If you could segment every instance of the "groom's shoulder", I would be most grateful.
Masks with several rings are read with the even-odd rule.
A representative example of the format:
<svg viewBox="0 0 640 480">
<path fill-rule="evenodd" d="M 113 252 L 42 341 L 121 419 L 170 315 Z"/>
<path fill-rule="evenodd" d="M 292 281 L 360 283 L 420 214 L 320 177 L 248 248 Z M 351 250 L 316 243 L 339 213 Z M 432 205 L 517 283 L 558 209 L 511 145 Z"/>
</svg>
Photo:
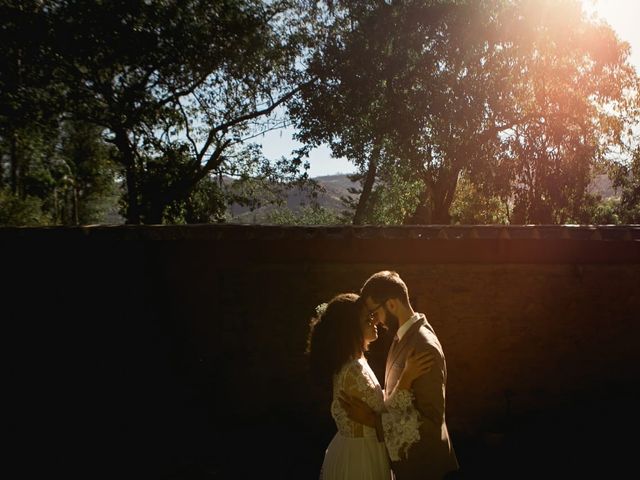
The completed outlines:
<svg viewBox="0 0 640 480">
<path fill-rule="evenodd" d="M 420 316 L 416 323 L 418 323 L 419 327 L 419 330 L 422 334 L 427 335 L 428 333 L 435 336 L 435 331 L 434 329 L 427 319 L 426 315 L 419 313 Z"/>
<path fill-rule="evenodd" d="M 418 329 L 416 341 L 420 343 L 420 344 L 424 344 L 426 348 L 430 348 L 428 347 L 439 349 L 440 347 L 440 342 L 433 328 L 428 322 L 424 316 L 420 320 L 421 323 Z"/>
</svg>

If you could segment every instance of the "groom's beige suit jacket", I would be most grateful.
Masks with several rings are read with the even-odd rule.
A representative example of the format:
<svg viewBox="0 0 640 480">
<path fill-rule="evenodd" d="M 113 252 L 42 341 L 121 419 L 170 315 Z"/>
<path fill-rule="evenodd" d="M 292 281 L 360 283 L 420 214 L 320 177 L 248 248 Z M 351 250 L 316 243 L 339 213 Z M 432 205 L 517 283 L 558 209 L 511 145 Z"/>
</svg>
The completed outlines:
<svg viewBox="0 0 640 480">
<path fill-rule="evenodd" d="M 427 351 L 434 353 L 435 363 L 431 370 L 413 383 L 412 389 L 415 396 L 415 405 L 421 415 L 420 440 L 409 448 L 407 459 L 392 464 L 397 480 L 432 480 L 441 479 L 449 472 L 458 470 L 459 466 L 454 449 L 450 440 L 445 418 L 445 408 L 447 372 L 445 358 L 441 345 L 433 329 L 422 313 L 420 318 L 414 323 L 398 342 L 393 343 L 388 353 L 385 371 L 385 391 L 388 396 L 392 393 L 398 381 L 408 355 L 413 348 L 418 353 Z"/>
</svg>

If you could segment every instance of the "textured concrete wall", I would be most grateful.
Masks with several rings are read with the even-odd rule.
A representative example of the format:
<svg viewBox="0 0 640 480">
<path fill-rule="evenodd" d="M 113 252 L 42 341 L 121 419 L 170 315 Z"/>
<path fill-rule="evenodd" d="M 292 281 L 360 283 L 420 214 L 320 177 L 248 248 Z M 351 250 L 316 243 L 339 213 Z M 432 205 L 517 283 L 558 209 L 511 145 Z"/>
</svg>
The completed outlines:
<svg viewBox="0 0 640 480">
<path fill-rule="evenodd" d="M 499 432 L 520 418 L 583 403 L 588 399 L 603 399 L 613 406 L 635 394 L 640 376 L 640 246 L 638 228 L 532 228 L 293 229 L 211 226 L 71 229 L 14 229 L 0 231 L 0 241 L 7 258 L 2 272 L 3 312 L 7 333 L 16 428 L 24 434 L 27 443 L 36 432 L 43 443 L 59 442 L 56 433 L 63 429 L 71 434 L 68 446 L 88 461 L 103 462 L 105 447 L 119 464 L 157 470 L 165 476 L 172 468 L 207 459 L 212 468 L 248 448 L 256 461 L 275 463 L 279 469 L 306 467 L 315 473 L 334 428 L 322 399 L 309 384 L 304 351 L 309 317 L 316 305 L 343 291 L 356 291 L 370 274 L 381 269 L 396 269 L 409 286 L 415 309 L 424 312 L 440 337 L 448 363 L 448 420 L 455 439 Z M 278 459 L 280 438 L 295 439 L 296 467 Z M 386 336 L 371 351 L 371 363 L 382 379 Z M 249 464 L 234 467 L 237 474 L 251 472 Z M 220 434 L 227 443 L 225 448 L 213 448 Z"/>
</svg>

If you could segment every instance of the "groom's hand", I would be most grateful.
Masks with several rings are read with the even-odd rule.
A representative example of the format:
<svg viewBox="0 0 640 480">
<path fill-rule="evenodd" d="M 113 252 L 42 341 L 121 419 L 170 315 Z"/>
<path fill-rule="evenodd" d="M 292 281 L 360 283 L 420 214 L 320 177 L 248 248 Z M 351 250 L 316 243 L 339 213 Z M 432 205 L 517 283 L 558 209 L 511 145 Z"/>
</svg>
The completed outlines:
<svg viewBox="0 0 640 480">
<path fill-rule="evenodd" d="M 374 428 L 376 425 L 377 415 L 373 409 L 364 401 L 357 397 L 348 395 L 345 391 L 339 391 L 338 400 L 350 419 L 355 422 Z"/>
</svg>

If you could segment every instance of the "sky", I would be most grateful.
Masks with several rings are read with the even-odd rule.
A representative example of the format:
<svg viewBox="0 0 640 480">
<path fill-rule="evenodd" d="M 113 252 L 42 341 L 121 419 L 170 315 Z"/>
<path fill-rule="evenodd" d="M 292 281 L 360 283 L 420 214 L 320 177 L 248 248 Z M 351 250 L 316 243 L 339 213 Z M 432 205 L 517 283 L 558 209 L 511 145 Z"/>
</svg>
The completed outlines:
<svg viewBox="0 0 640 480">
<path fill-rule="evenodd" d="M 631 48 L 630 62 L 640 73 L 640 29 L 638 25 L 640 20 L 640 0 L 582 0 L 586 12 L 592 13 L 603 20 L 611 26 L 621 40 L 628 42 Z M 310 166 L 309 173 L 310 177 L 351 173 L 355 171 L 354 166 L 346 160 L 332 158 L 328 147 L 323 146 L 313 150 L 309 157 Z M 294 131 L 292 128 L 285 128 L 267 133 L 255 140 L 262 144 L 264 155 L 268 158 L 275 160 L 283 156 L 289 156 L 292 150 L 301 145 L 292 139 Z"/>
</svg>

